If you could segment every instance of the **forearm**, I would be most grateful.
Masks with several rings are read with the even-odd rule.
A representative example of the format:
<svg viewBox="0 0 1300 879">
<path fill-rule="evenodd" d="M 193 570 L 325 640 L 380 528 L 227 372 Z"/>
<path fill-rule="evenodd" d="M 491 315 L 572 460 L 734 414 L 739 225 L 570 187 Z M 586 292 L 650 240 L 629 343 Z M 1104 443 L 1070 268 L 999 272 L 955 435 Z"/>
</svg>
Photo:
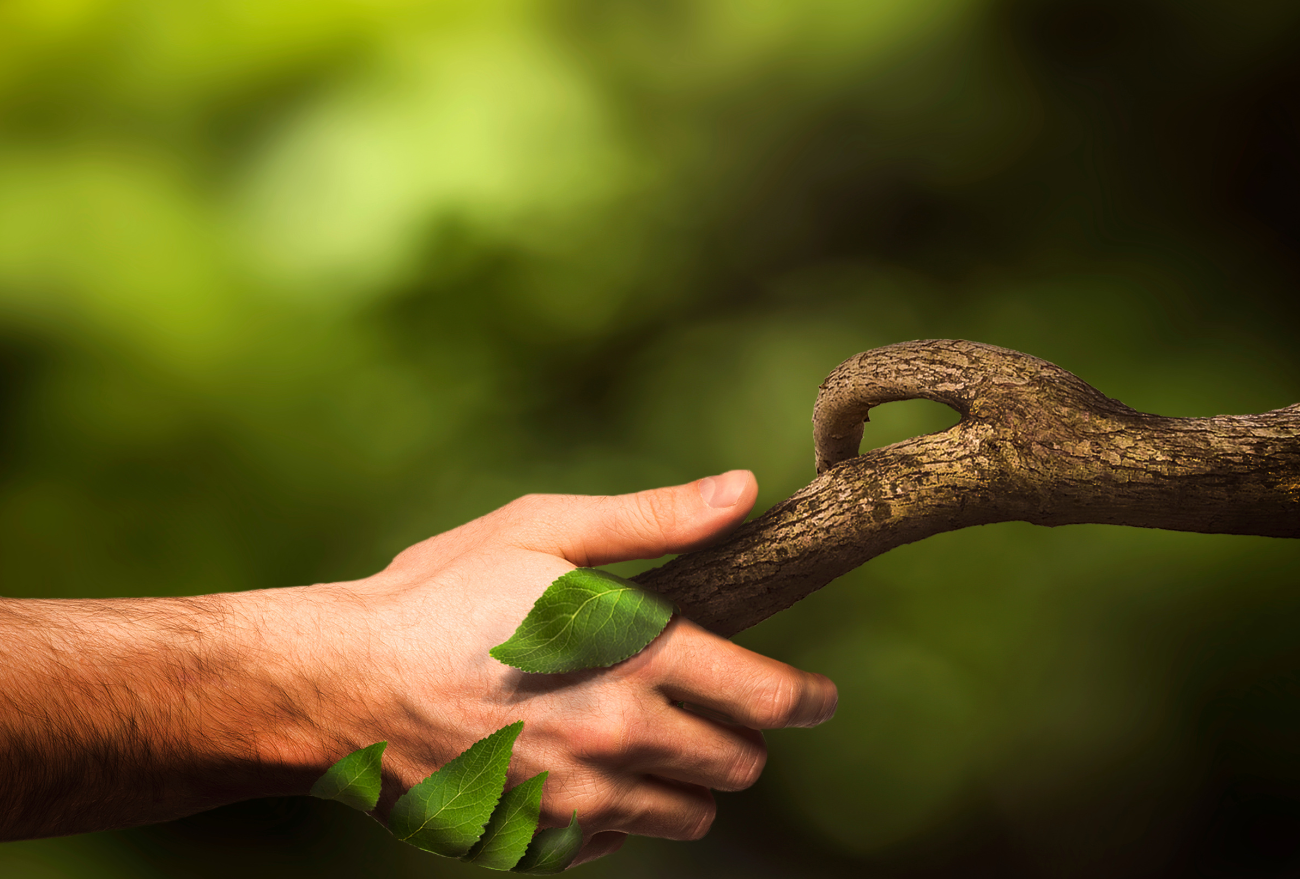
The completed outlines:
<svg viewBox="0 0 1300 879">
<path fill-rule="evenodd" d="M 710 789 L 739 790 L 755 782 L 766 756 L 758 728 L 814 725 L 833 714 L 836 692 L 828 680 L 756 655 L 679 618 L 641 653 L 607 668 L 574 674 L 529 675 L 494 660 L 489 650 L 509 638 L 546 585 L 576 567 L 689 551 L 740 524 L 758 492 L 751 473 L 734 471 L 694 483 L 619 497 L 530 496 L 408 549 L 377 575 L 353 582 L 189 598 L 94 601 L 0 601 L 0 840 L 64 834 L 165 820 L 245 798 L 306 793 L 325 768 L 350 752 L 383 739 L 387 744 L 378 813 L 382 816 L 398 797 L 483 737 L 519 720 L 525 721 L 510 760 L 510 784 L 549 772 L 539 807 L 543 827 L 566 826 L 576 810 L 582 817 L 584 845 L 579 862 L 614 850 L 628 833 L 696 839 L 706 831 L 715 811 Z"/>
<path fill-rule="evenodd" d="M 284 626 L 283 602 L 268 601 L 264 592 L 171 599 L 63 600 L 0 600 L 0 775 L 5 791 L 0 800 L 0 838 L 11 839 L 71 833 L 161 821 L 245 798 L 305 792 L 324 757 L 306 694 L 317 692 L 304 678 L 303 663 L 274 649 L 276 626 Z"/>
</svg>

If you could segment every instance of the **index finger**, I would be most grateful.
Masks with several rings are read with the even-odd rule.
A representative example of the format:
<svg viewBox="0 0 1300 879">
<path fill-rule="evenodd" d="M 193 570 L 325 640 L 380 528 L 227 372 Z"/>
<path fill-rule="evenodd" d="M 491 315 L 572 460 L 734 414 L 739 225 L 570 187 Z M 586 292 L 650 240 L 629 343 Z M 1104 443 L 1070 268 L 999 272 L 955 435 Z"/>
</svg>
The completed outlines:
<svg viewBox="0 0 1300 879">
<path fill-rule="evenodd" d="M 669 700 L 687 702 L 721 714 L 744 726 L 759 729 L 815 726 L 832 718 L 837 704 L 837 691 L 833 682 L 823 675 L 805 671 L 746 649 L 710 632 L 683 618 L 675 618 L 662 638 L 663 643 L 658 656 L 659 689 Z"/>
</svg>

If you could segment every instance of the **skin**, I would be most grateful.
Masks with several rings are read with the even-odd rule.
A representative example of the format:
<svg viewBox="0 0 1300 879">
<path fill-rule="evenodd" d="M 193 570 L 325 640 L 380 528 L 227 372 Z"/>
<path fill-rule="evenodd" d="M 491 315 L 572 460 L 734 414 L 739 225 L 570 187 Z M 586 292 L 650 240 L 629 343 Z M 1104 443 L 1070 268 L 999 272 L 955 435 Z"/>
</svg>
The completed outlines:
<svg viewBox="0 0 1300 879">
<path fill-rule="evenodd" d="M 692 550 L 719 539 L 742 522 L 758 492 L 752 473 L 736 471 L 688 484 L 616 497 L 530 496 L 403 551 L 383 572 L 359 581 L 178 599 L 0 600 L 0 771 L 7 793 L 0 801 L 0 837 L 13 840 L 158 822 L 250 797 L 304 794 L 329 764 L 359 747 L 387 739 L 384 787 L 377 813 L 382 818 L 400 794 L 482 737 L 516 720 L 525 721 L 510 768 L 511 784 L 548 769 L 541 826 L 561 826 L 576 808 L 586 835 L 579 863 L 618 849 L 628 833 L 683 839 L 703 837 L 716 815 L 711 790 L 740 790 L 755 783 L 767 757 L 760 729 L 817 725 L 833 715 L 837 694 L 830 680 L 750 652 L 679 617 L 643 653 L 610 668 L 559 675 L 529 675 L 492 660 L 487 651 L 510 636 L 546 586 L 569 569 Z"/>
</svg>

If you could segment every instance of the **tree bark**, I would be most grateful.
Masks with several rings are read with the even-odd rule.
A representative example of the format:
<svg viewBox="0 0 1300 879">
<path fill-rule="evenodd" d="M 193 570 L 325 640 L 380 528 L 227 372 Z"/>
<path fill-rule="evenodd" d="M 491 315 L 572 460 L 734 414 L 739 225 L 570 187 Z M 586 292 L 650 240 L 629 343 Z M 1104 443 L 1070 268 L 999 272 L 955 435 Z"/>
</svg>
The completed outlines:
<svg viewBox="0 0 1300 879">
<path fill-rule="evenodd" d="M 903 544 L 973 525 L 1019 520 L 1041 525 L 1102 523 L 1198 532 L 1300 537 L 1300 404 L 1258 415 L 1177 418 L 1143 414 L 1109 398 L 1070 373 L 1042 359 L 970 341 L 934 340 L 900 343 L 860 354 L 837 367 L 821 386 L 813 416 L 817 477 L 806 487 L 739 529 L 721 545 L 684 555 L 634 579 L 672 599 L 690 619 L 727 637 L 758 623 L 874 557 Z M 872 406 L 916 397 L 936 401 L 956 409 L 962 420 L 949 429 L 858 455 L 864 422 Z"/>
</svg>

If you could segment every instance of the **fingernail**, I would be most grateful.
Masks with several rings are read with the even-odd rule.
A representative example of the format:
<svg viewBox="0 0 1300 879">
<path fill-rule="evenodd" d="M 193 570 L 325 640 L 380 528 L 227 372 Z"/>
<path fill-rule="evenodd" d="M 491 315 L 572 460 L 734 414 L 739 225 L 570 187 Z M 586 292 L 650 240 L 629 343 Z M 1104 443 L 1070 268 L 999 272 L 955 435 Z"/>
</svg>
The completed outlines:
<svg viewBox="0 0 1300 879">
<path fill-rule="evenodd" d="M 748 481 L 747 471 L 735 470 L 717 476 L 713 476 L 700 480 L 698 484 L 701 497 L 708 506 L 715 508 L 727 508 L 735 505 L 743 492 Z"/>
</svg>

